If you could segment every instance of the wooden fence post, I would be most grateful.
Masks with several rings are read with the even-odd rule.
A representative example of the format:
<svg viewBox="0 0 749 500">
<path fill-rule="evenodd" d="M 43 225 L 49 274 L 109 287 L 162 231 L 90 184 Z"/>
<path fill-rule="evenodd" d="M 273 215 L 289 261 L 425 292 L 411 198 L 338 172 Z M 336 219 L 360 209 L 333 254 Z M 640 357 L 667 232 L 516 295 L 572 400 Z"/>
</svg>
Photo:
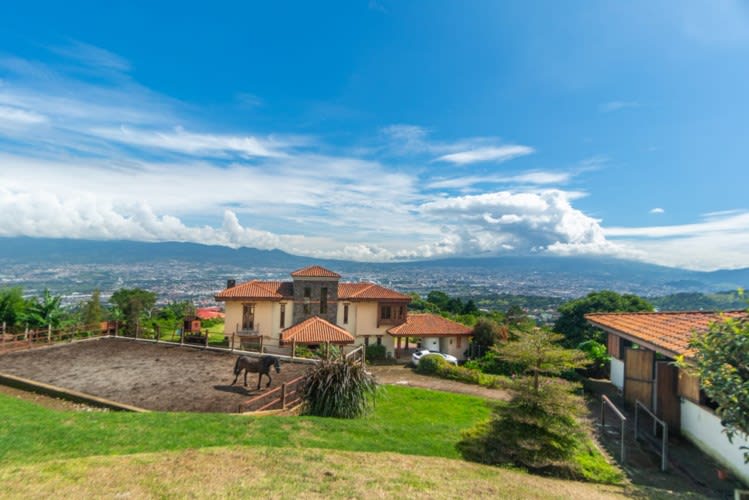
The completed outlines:
<svg viewBox="0 0 749 500">
<path fill-rule="evenodd" d="M 295 354 L 296 352 L 296 340 L 294 339 L 292 339 L 292 351 L 291 356 L 293 360 L 296 356 Z"/>
<path fill-rule="evenodd" d="M 51 343 L 51 333 L 52 329 L 51 324 L 48 324 L 47 335 L 47 342 L 50 343 Z"/>
<path fill-rule="evenodd" d="M 261 334 L 260 338 L 259 349 L 261 354 L 263 354 L 263 340 L 264 338 Z"/>
<path fill-rule="evenodd" d="M 286 383 L 283 383 L 281 387 L 281 400 L 282 406 L 281 404 L 281 409 L 284 410 L 286 409 Z"/>
</svg>

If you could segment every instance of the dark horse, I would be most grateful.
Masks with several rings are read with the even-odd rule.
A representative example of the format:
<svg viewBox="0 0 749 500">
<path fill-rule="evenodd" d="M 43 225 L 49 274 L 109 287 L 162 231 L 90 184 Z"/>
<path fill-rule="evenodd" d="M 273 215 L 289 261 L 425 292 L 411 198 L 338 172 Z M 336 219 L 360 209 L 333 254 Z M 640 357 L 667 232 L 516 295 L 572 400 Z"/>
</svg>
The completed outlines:
<svg viewBox="0 0 749 500">
<path fill-rule="evenodd" d="M 244 370 L 244 386 L 247 387 L 247 376 L 248 372 L 257 373 L 259 374 L 257 389 L 259 390 L 263 374 L 268 377 L 267 388 L 271 385 L 272 380 L 269 373 L 271 366 L 275 367 L 276 373 L 280 373 L 280 361 L 276 356 L 265 355 L 259 358 L 253 358 L 243 355 L 238 357 L 234 367 L 234 372 L 235 378 L 231 385 L 235 384 L 242 370 Z"/>
</svg>

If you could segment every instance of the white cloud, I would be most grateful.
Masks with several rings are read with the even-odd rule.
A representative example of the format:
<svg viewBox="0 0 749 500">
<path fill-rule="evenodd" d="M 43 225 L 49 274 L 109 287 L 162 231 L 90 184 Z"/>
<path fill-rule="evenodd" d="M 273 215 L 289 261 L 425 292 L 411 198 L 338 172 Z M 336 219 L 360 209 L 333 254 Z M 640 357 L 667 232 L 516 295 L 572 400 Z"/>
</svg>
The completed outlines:
<svg viewBox="0 0 749 500">
<path fill-rule="evenodd" d="M 47 122 L 47 118 L 43 114 L 15 107 L 0 105 L 0 127 L 13 126 L 25 126 L 41 124 Z"/>
<path fill-rule="evenodd" d="M 483 176 L 467 176 L 433 180 L 425 186 L 430 189 L 443 189 L 464 188 L 480 184 L 521 184 L 534 185 L 565 184 L 569 182 L 574 175 L 569 172 L 533 171 L 520 174 L 504 176 L 489 175 Z"/>
<path fill-rule="evenodd" d="M 651 214 L 661 214 L 665 213 L 665 211 L 664 209 L 659 207 L 654 207 L 656 208 L 652 208 L 649 212 Z"/>
<path fill-rule="evenodd" d="M 522 156 L 528 155 L 534 152 L 533 148 L 527 146 L 517 145 L 505 145 L 507 146 L 488 147 L 478 148 L 442 155 L 435 160 L 452 163 L 458 165 L 465 165 L 473 163 L 490 161 L 497 162 L 504 162 Z"/>
<path fill-rule="evenodd" d="M 99 137 L 126 144 L 166 150 L 183 153 L 197 154 L 202 153 L 207 154 L 219 152 L 235 152 L 250 157 L 272 157 L 285 156 L 281 151 L 286 145 L 280 142 L 269 139 L 263 139 L 252 136 L 221 135 L 192 133 L 178 127 L 171 131 L 133 129 L 123 126 L 116 129 L 108 128 L 92 129 L 91 133 Z"/>
<path fill-rule="evenodd" d="M 559 190 L 542 190 L 535 192 L 521 192 L 501 191 L 476 195 L 445 198 L 423 204 L 420 211 L 426 216 L 445 223 L 454 234 L 460 235 L 459 250 L 464 253 L 496 253 L 510 251 L 522 253 L 533 252 L 605 254 L 622 256 L 634 253 L 621 246 L 607 241 L 599 222 L 571 206 L 569 194 Z"/>
</svg>

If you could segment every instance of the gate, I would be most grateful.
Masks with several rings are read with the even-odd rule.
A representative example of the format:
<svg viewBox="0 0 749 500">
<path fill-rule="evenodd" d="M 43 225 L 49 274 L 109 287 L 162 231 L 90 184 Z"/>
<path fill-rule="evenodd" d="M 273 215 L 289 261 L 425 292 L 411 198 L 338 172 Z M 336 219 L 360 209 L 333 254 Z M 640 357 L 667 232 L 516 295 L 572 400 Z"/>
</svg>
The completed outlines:
<svg viewBox="0 0 749 500">
<path fill-rule="evenodd" d="M 656 363 L 656 381 L 655 385 L 656 389 L 655 411 L 656 415 L 665 421 L 671 429 L 679 429 L 680 425 L 680 400 L 678 394 L 678 368 L 667 361 L 660 361 Z"/>
<path fill-rule="evenodd" d="M 624 399 L 630 404 L 634 405 L 638 400 L 652 410 L 653 402 L 654 364 L 654 352 L 650 350 L 625 348 L 624 393 Z"/>
</svg>

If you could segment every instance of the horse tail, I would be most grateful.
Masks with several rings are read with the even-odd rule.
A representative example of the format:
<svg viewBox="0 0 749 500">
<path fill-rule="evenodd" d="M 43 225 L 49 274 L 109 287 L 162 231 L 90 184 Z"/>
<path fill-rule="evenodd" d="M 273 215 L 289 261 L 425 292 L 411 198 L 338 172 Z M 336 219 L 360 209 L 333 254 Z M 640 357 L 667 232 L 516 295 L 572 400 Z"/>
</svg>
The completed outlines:
<svg viewBox="0 0 749 500">
<path fill-rule="evenodd" d="M 241 372 L 240 365 L 241 356 L 237 358 L 234 368 L 234 374 L 237 375 Z"/>
</svg>

